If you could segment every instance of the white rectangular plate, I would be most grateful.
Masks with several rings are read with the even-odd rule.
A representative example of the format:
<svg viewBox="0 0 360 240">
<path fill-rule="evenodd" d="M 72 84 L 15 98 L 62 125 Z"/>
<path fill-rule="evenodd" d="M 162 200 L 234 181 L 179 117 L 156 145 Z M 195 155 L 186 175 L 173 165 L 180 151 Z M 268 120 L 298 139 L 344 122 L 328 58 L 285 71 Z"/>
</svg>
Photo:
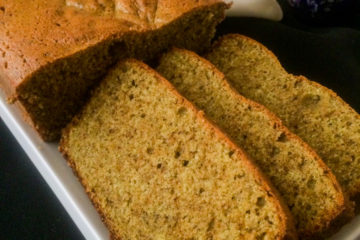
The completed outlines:
<svg viewBox="0 0 360 240">
<path fill-rule="evenodd" d="M 50 187 L 67 211 L 86 239 L 92 240 L 109 239 L 109 232 L 102 222 L 100 217 L 91 203 L 79 181 L 73 173 L 71 168 L 67 165 L 66 161 L 59 152 L 57 148 L 59 144 L 51 143 L 47 143 L 43 142 L 34 130 L 23 120 L 21 112 L 15 105 L 7 104 L 5 94 L 0 89 L 0 116 L 13 134 Z M 341 231 L 331 238 L 331 240 L 351 240 L 360 239 L 360 216 L 357 216 L 353 221 L 343 227 Z"/>
</svg>

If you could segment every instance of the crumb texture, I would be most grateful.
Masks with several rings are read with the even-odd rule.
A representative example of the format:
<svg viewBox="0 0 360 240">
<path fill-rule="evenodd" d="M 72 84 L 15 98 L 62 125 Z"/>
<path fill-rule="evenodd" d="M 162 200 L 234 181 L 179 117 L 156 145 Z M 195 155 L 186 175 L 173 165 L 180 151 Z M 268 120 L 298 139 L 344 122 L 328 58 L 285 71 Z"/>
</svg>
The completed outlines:
<svg viewBox="0 0 360 240">
<path fill-rule="evenodd" d="M 79 116 L 64 132 L 61 143 L 62 150 L 81 179 L 89 195 L 105 218 L 107 224 L 116 237 L 124 239 L 283 239 L 285 230 L 285 222 L 284 213 L 274 194 L 240 150 L 228 141 L 217 131 L 185 100 L 174 92 L 171 85 L 150 69 L 134 60 L 129 60 L 117 66 L 106 78 L 97 89 L 90 101 Z"/>
<path fill-rule="evenodd" d="M 343 188 L 344 192 L 352 197 L 359 193 L 360 187 L 360 119 L 358 114 L 332 91 L 314 82 L 308 80 L 303 77 L 293 76 L 285 71 L 274 56 L 263 46 L 255 41 L 239 35 L 227 35 L 216 44 L 207 58 L 219 68 L 238 91 L 245 96 L 264 105 L 279 116 L 287 127 L 302 138 L 315 150 L 334 173 Z"/>
<path fill-rule="evenodd" d="M 297 137 L 286 129 L 278 119 L 262 106 L 243 97 L 234 90 L 228 83 L 223 74 L 207 61 L 194 53 L 186 50 L 174 49 L 163 56 L 157 69 L 160 73 L 173 83 L 180 93 L 191 101 L 198 107 L 204 110 L 205 114 L 222 128 L 230 137 L 252 157 L 267 176 L 271 179 L 275 186 L 281 193 L 295 218 L 298 231 L 303 234 L 309 234 L 324 230 L 331 220 L 335 218 L 343 206 L 343 197 L 338 184 L 328 168 L 323 164 L 317 155 L 312 151 Z"/>
</svg>

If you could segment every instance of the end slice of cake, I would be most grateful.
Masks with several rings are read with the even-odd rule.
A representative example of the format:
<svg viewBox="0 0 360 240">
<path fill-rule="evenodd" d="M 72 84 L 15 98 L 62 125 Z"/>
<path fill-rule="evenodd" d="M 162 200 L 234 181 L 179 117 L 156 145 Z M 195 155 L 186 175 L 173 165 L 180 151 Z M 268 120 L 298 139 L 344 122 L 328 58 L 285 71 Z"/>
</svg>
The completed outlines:
<svg viewBox="0 0 360 240">
<path fill-rule="evenodd" d="M 290 215 L 286 206 L 282 204 L 278 195 L 261 173 L 242 151 L 234 144 L 215 126 L 208 121 L 201 112 L 181 96 L 169 82 L 144 64 L 135 60 L 128 60 L 118 64 L 107 76 L 96 90 L 88 103 L 82 111 L 63 132 L 60 149 L 81 181 L 91 199 L 109 228 L 114 238 L 131 239 L 273 239 L 296 238 Z"/>
<path fill-rule="evenodd" d="M 290 130 L 299 136 L 315 150 L 333 172 L 347 195 L 354 199 L 359 196 L 360 190 L 360 115 L 331 90 L 302 76 L 295 76 L 286 72 L 272 52 L 256 41 L 241 35 L 234 34 L 225 36 L 214 44 L 212 51 L 207 55 L 208 59 L 223 72 L 231 84 L 243 95 L 264 105 L 278 116 Z"/>
<path fill-rule="evenodd" d="M 243 97 L 228 83 L 223 74 L 205 59 L 190 51 L 181 49 L 173 49 L 161 58 L 157 71 L 169 80 L 183 96 L 190 100 L 199 108 L 204 110 L 205 114 L 228 134 L 240 147 L 244 149 L 270 179 L 282 195 L 290 209 L 295 219 L 297 229 L 302 236 L 311 236 L 326 229 L 329 225 L 344 209 L 344 198 L 340 187 L 335 177 L 328 168 L 311 148 L 298 137 L 287 129 L 277 117 L 263 106 Z"/>
</svg>

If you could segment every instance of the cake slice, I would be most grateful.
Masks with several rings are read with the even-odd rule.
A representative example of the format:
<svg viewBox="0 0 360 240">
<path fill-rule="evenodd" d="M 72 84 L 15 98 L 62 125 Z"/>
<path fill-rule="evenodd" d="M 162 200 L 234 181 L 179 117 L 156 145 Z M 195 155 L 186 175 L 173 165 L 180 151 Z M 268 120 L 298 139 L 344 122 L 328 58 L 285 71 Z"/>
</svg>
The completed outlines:
<svg viewBox="0 0 360 240">
<path fill-rule="evenodd" d="M 344 199 L 340 187 L 332 173 L 312 149 L 299 138 L 288 130 L 277 117 L 261 105 L 245 98 L 230 86 L 222 73 L 214 67 L 211 63 L 188 50 L 174 49 L 161 58 L 157 71 L 170 81 L 182 95 L 191 101 L 199 108 L 204 110 L 205 114 L 228 134 L 238 146 L 244 149 L 270 179 L 282 195 L 293 214 L 297 229 L 302 236 L 311 236 L 326 229 L 329 224 L 344 209 Z"/>
<path fill-rule="evenodd" d="M 262 104 L 275 113 L 291 131 L 298 135 L 314 149 L 334 173 L 344 192 L 354 199 L 359 196 L 360 188 L 360 115 L 332 91 L 323 86 L 304 77 L 291 75 L 284 70 L 275 56 L 261 44 L 249 38 L 239 35 L 227 35 L 214 44 L 212 51 L 207 55 L 208 59 L 223 72 L 232 85 L 244 96 Z"/>
<path fill-rule="evenodd" d="M 199 111 L 179 94 L 170 83 L 153 70 L 136 60 L 128 60 L 118 64 L 107 76 L 96 90 L 88 103 L 82 111 L 66 128 L 63 132 L 60 149 L 81 181 L 94 204 L 102 216 L 114 238 L 121 239 L 273 239 L 296 238 L 288 209 L 282 203 L 277 193 L 243 152 L 235 145 Z"/>
</svg>

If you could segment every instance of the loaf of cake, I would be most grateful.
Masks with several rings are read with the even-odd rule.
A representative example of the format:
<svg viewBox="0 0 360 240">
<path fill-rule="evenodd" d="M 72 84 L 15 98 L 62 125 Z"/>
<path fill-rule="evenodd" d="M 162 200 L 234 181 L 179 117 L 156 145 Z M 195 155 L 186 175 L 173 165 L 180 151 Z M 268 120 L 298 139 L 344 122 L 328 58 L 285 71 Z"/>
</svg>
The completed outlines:
<svg viewBox="0 0 360 240">
<path fill-rule="evenodd" d="M 317 83 L 309 80 L 302 76 L 295 76 L 286 72 L 272 53 L 258 42 L 240 35 L 227 35 L 214 44 L 212 51 L 207 55 L 208 59 L 223 72 L 232 85 L 243 95 L 262 104 L 275 113 L 291 131 L 298 135 L 316 151 L 333 172 L 346 194 L 352 199 L 358 199 L 360 190 L 360 115 L 332 91 Z"/>
<path fill-rule="evenodd" d="M 157 71 L 170 81 L 182 95 L 192 102 L 229 135 L 237 145 L 244 149 L 270 179 L 284 199 L 294 217 L 297 229 L 301 237 L 310 237 L 326 230 L 330 222 L 336 218 L 344 208 L 344 199 L 339 185 L 330 170 L 310 147 L 285 127 L 277 117 L 261 105 L 245 98 L 230 86 L 223 74 L 209 62 L 191 51 L 179 49 L 173 49 L 161 58 Z"/>
<path fill-rule="evenodd" d="M 47 0 L 2 0 L 0 4 L 0 84 L 7 94 L 10 100 L 17 103 L 24 111 L 26 118 L 36 129 L 43 139 L 50 141 L 59 139 L 61 129 L 66 125 L 85 102 L 89 91 L 117 60 L 126 57 L 132 56 L 145 60 L 150 60 L 170 45 L 179 46 L 201 52 L 210 45 L 210 41 L 215 32 L 215 27 L 224 17 L 224 10 L 229 6 L 221 0 L 184 0 L 180 1 L 162 0 Z"/>
<path fill-rule="evenodd" d="M 248 157 L 215 126 L 206 119 L 202 111 L 197 110 L 193 105 L 180 95 L 170 83 L 153 70 L 139 61 L 130 59 L 119 63 L 100 84 L 85 107 L 64 130 L 59 148 L 79 178 L 115 239 L 296 239 L 295 231 L 291 219 L 289 211 L 271 185 Z"/>
</svg>

